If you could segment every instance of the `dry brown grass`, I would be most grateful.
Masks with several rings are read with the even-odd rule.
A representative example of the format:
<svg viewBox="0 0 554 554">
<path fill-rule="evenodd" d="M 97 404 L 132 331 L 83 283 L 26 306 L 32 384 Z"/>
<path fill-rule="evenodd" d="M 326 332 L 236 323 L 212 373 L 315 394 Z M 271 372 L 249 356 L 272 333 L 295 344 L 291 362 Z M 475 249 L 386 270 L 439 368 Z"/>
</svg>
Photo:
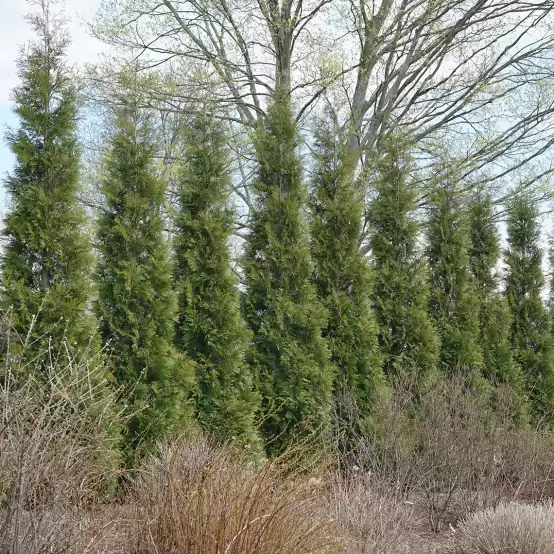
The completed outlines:
<svg viewBox="0 0 554 554">
<path fill-rule="evenodd" d="M 534 549 L 554 539 L 543 530 L 554 509 L 551 504 L 540 508 L 505 505 L 511 500 L 535 503 L 553 496 L 554 438 L 549 428 L 516 427 L 508 414 L 493 411 L 488 401 L 456 380 L 446 381 L 416 398 L 400 387 L 373 416 L 383 424 L 361 438 L 352 432 L 341 448 L 357 439 L 357 447 L 337 462 L 319 464 L 312 462 L 314 449 L 302 444 L 281 458 L 255 465 L 245 452 L 231 451 L 193 433 L 158 448 L 127 481 L 126 489 L 115 497 L 114 486 L 120 476 L 117 448 L 120 420 L 114 391 L 106 387 L 100 358 L 76 360 L 64 344 L 60 353 L 48 353 L 39 371 L 29 371 L 23 356 L 9 356 L 0 368 L 0 554 L 320 554 L 344 552 L 350 554 L 462 554 L 491 553 L 504 544 L 523 544 L 527 550 L 511 550 L 520 554 L 554 552 Z M 444 543 L 454 527 L 456 542 Z M 536 528 L 529 513 L 543 522 Z M 494 525 L 494 534 L 485 532 Z"/>
<path fill-rule="evenodd" d="M 539 505 L 523 505 L 511 503 L 499 505 L 495 508 L 478 512 L 468 517 L 460 526 L 451 542 L 448 552 L 454 554 L 550 554 L 554 551 L 554 504 L 550 503 Z"/>
<path fill-rule="evenodd" d="M 159 448 L 158 454 L 147 461 L 135 483 L 133 495 L 137 508 L 137 516 L 142 531 L 133 552 L 143 554 L 170 552 L 202 554 L 317 554 L 344 552 L 332 521 L 326 517 L 322 507 L 321 483 L 318 478 L 291 468 L 290 459 L 284 458 L 266 463 L 260 468 L 251 467 L 246 457 L 234 454 L 209 444 L 204 439 L 188 437 Z"/>
</svg>

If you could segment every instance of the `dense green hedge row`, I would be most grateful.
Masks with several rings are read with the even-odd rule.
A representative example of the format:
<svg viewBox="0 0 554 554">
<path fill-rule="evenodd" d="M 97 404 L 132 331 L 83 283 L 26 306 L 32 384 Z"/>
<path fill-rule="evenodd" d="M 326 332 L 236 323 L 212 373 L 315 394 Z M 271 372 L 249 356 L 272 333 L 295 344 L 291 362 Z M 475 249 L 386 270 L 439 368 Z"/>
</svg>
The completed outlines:
<svg viewBox="0 0 554 554">
<path fill-rule="evenodd" d="M 550 414 L 554 404 L 554 358 L 550 316 L 541 299 L 542 281 L 539 216 L 532 197 L 518 194 L 508 205 L 508 247 L 503 257 L 507 278 L 502 287 L 499 276 L 500 247 L 492 199 L 486 190 L 473 191 L 470 202 L 460 190 L 455 173 L 422 194 L 414 183 L 409 145 L 393 136 L 382 142 L 361 170 L 328 116 L 317 127 L 308 157 L 300 159 L 289 97 L 277 91 L 253 141 L 258 173 L 251 186 L 249 228 L 238 268 L 234 267 L 229 248 L 235 219 L 231 206 L 232 182 L 225 127 L 209 109 L 200 108 L 180 136 L 185 154 L 171 171 L 178 198 L 166 216 L 167 183 L 157 171 L 154 125 L 129 79 L 120 82 L 110 107 L 112 129 L 100 174 L 102 206 L 95 225 L 96 262 L 80 200 L 76 92 L 64 62 L 65 40 L 53 34 L 46 21 L 35 20 L 39 40 L 20 61 L 21 84 L 13 94 L 20 127 L 8 139 L 18 162 L 5 183 L 12 203 L 4 224 L 1 301 L 4 309 L 12 309 L 15 329 L 32 345 L 65 339 L 81 348 L 104 348 L 108 373 L 127 391 L 129 420 L 126 439 L 130 452 L 195 421 L 221 438 L 273 452 L 282 450 L 296 433 L 321 433 L 338 424 L 346 434 L 371 426 L 372 409 L 395 379 L 420 385 L 455 371 L 466 373 L 468 385 L 490 392 L 499 383 L 509 383 L 524 413 Z"/>
</svg>

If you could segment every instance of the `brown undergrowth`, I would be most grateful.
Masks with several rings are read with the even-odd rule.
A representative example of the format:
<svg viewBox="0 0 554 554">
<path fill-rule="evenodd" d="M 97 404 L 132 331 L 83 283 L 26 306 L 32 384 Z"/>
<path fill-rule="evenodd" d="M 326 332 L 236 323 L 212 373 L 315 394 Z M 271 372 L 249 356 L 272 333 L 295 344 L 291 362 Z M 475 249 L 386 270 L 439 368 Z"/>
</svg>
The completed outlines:
<svg viewBox="0 0 554 554">
<path fill-rule="evenodd" d="M 106 387 L 101 362 L 77 360 L 67 348 L 41 366 L 40 377 L 33 377 L 12 358 L 5 358 L 0 381 L 0 554 L 156 554 L 310 554 L 343 552 L 350 554 L 435 554 L 466 551 L 455 541 L 467 534 L 466 543 L 487 532 L 487 521 L 498 520 L 503 506 L 540 505 L 553 496 L 554 439 L 549 428 L 515 423 L 510 410 L 494 410 L 487 399 L 452 378 L 416 396 L 399 386 L 373 415 L 375 422 L 364 435 L 350 441 L 353 450 L 317 463 L 306 453 L 307 445 L 300 444 L 278 459 L 254 462 L 247 452 L 220 446 L 193 432 L 162 445 L 123 480 L 127 485 L 116 492 L 116 484 L 122 482 L 117 448 L 119 419 L 115 392 Z M 541 511 L 544 528 L 553 523 L 551 508 Z M 530 531 L 514 526 L 516 535 Z"/>
<path fill-rule="evenodd" d="M 321 477 L 297 469 L 290 453 L 277 460 L 268 461 L 259 468 L 254 467 L 247 456 L 219 448 L 198 437 L 188 437 L 160 447 L 157 453 L 146 461 L 134 483 L 131 497 L 136 508 L 141 530 L 134 552 L 140 554 L 167 552 L 206 554 L 267 554 L 322 553 L 343 552 L 334 521 L 325 515 L 322 504 Z"/>
</svg>

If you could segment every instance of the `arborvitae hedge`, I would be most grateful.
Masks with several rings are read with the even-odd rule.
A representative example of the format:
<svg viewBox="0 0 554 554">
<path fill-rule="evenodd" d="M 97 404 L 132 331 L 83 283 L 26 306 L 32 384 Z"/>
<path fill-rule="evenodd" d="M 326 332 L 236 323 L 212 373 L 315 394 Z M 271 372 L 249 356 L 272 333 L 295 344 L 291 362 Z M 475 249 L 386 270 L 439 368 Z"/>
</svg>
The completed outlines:
<svg viewBox="0 0 554 554">
<path fill-rule="evenodd" d="M 263 435 L 270 441 L 269 450 L 281 450 L 295 433 L 301 432 L 310 434 L 322 432 L 329 426 L 330 419 L 334 370 L 329 361 L 329 352 L 321 333 L 326 324 L 326 313 L 318 299 L 312 279 L 313 271 L 304 212 L 307 194 L 302 179 L 300 162 L 295 152 L 295 127 L 292 121 L 289 96 L 277 94 L 270 108 L 264 127 L 259 129 L 256 141 L 256 149 L 259 165 L 259 175 L 253 186 L 256 204 L 250 219 L 250 232 L 247 240 L 244 259 L 244 281 L 247 288 L 244 297 L 244 313 L 249 327 L 254 334 L 249 360 L 262 397 L 262 406 L 265 414 L 262 425 Z"/>
<path fill-rule="evenodd" d="M 438 340 L 436 328 L 428 313 L 429 293 L 425 260 L 419 253 L 417 244 L 420 226 L 416 218 L 416 191 L 406 182 L 407 166 L 405 148 L 400 144 L 389 140 L 384 146 L 382 153 L 375 161 L 374 197 L 368 210 L 368 221 L 371 233 L 370 242 L 374 271 L 374 308 L 380 330 L 379 335 L 380 346 L 385 357 L 384 368 L 388 377 L 421 383 L 436 374 L 438 357 Z"/>
<path fill-rule="evenodd" d="M 175 222 L 174 251 L 175 258 L 174 279 L 178 296 L 179 308 L 176 338 L 178 346 L 196 363 L 197 394 L 196 399 L 197 418 L 201 425 L 223 441 L 236 439 L 249 445 L 258 445 L 259 441 L 254 428 L 254 417 L 259 406 L 258 396 L 254 393 L 250 368 L 244 358 L 252 337 L 240 314 L 238 281 L 232 269 L 229 247 L 234 225 L 233 212 L 230 207 L 231 183 L 229 173 L 229 160 L 226 146 L 228 139 L 222 126 L 210 114 L 198 114 L 186 133 L 184 165 L 179 177 L 179 207 Z"/>
<path fill-rule="evenodd" d="M 483 374 L 494 386 L 503 383 L 509 384 L 518 394 L 522 393 L 522 381 L 521 370 L 513 358 L 510 339 L 511 319 L 510 311 L 505 298 L 499 289 L 497 265 L 500 253 L 500 244 L 498 231 L 494 219 L 493 204 L 491 196 L 482 190 L 477 190 L 469 206 L 470 228 L 470 238 L 469 257 L 473 285 L 479 305 L 479 339 L 483 354 Z"/>
<path fill-rule="evenodd" d="M 4 180 L 11 208 L 5 219 L 2 233 L 6 241 L 2 256 L 2 284 L 1 301 L 3 309 L 12 310 L 11 322 L 22 339 L 28 337 L 27 355 L 43 350 L 49 339 L 58 346 L 64 338 L 78 351 L 86 347 L 94 334 L 94 322 L 87 310 L 87 303 L 91 294 L 90 277 L 92 258 L 90 243 L 85 230 L 85 216 L 76 199 L 79 189 L 79 150 L 76 138 L 77 112 L 75 88 L 65 63 L 65 53 L 68 41 L 46 5 L 43 13 L 30 19 L 38 38 L 19 59 L 19 75 L 22 83 L 14 90 L 15 112 L 20 122 L 19 130 L 8 132 L 8 143 L 16 158 L 15 170 Z M 32 321 L 37 316 L 29 336 Z"/>
<path fill-rule="evenodd" d="M 511 340 L 515 358 L 521 367 L 528 393 L 537 412 L 551 415 L 554 409 L 554 346 L 550 332 L 551 326 L 549 315 L 541 300 L 541 290 L 544 284 L 544 277 L 542 271 L 542 254 L 540 246 L 540 228 L 536 204 L 531 197 L 523 194 L 515 197 L 509 206 L 508 227 L 508 248 L 505 254 L 505 261 L 507 266 L 506 293 L 512 317 Z"/>
<path fill-rule="evenodd" d="M 172 269 L 169 257 L 169 247 L 165 238 L 162 210 L 166 185 L 158 179 L 153 163 L 155 149 L 148 121 L 130 99 L 125 106 L 115 111 L 115 131 L 110 141 L 102 184 L 104 204 L 98 223 L 98 248 L 99 260 L 97 272 L 99 295 L 96 305 L 103 342 L 110 357 L 116 379 L 130 396 L 130 410 L 141 410 L 130 419 L 127 438 L 130 446 L 147 448 L 157 439 L 188 424 L 191 413 L 189 398 L 193 380 L 191 362 L 178 353 L 173 344 L 177 303 L 172 287 Z"/>
<path fill-rule="evenodd" d="M 479 341 L 479 319 L 478 300 L 471 283 L 468 252 L 469 240 L 465 207 L 461 196 L 451 183 L 443 183 L 433 191 L 430 201 L 427 240 L 427 256 L 429 261 L 431 290 L 430 312 L 436 322 L 441 344 L 439 364 L 443 373 L 461 371 L 473 378 L 478 378 L 483 361 L 483 356 Z"/>
<path fill-rule="evenodd" d="M 554 234 L 551 234 L 548 239 L 548 261 L 549 265 L 548 294 L 548 308 L 550 317 L 551 331 L 554 336 Z"/>
<path fill-rule="evenodd" d="M 370 267 L 367 259 L 360 250 L 363 209 L 363 191 L 353 178 L 352 164 L 342 142 L 335 134 L 332 124 L 322 123 L 317 131 L 314 151 L 315 163 L 311 184 L 312 188 L 310 203 L 312 217 L 311 230 L 311 245 L 315 268 L 314 277 L 318 294 L 329 315 L 329 319 L 323 333 L 328 342 L 332 361 L 339 369 L 335 385 L 336 395 L 336 411 L 339 415 L 345 410 L 343 404 L 348 397 L 353 400 L 362 419 L 370 414 L 373 404 L 384 390 L 385 384 L 377 338 L 378 330 L 371 307 L 372 280 Z M 344 414 L 345 424 L 351 426 L 348 415 Z"/>
</svg>

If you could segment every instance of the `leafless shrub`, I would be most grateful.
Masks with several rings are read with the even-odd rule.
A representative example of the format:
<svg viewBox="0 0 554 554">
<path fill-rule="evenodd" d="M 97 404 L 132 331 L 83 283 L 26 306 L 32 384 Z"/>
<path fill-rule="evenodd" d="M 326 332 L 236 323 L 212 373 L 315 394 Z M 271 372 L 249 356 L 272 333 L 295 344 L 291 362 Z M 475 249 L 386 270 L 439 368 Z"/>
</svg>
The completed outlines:
<svg viewBox="0 0 554 554">
<path fill-rule="evenodd" d="M 503 442 L 499 463 L 503 471 L 505 490 L 505 495 L 512 499 L 523 500 L 531 503 L 554 498 L 554 434 L 548 425 L 534 427 L 530 426 L 519 429 L 507 429 Z"/>
<path fill-rule="evenodd" d="M 246 458 L 209 444 L 204 439 L 188 437 L 159 448 L 157 455 L 151 458 L 140 473 L 133 492 L 137 507 L 137 519 L 142 531 L 133 552 L 142 554 L 162 552 L 172 552 L 202 554 L 284 554 L 341 552 L 331 521 L 326 519 L 321 506 L 321 481 L 317 478 L 292 470 L 289 461 L 283 459 L 265 463 L 261 468 L 253 468 Z"/>
<path fill-rule="evenodd" d="M 411 391 L 401 386 L 397 387 L 389 400 L 379 407 L 375 417 L 376 424 L 371 433 L 361 439 L 355 454 L 355 464 L 372 478 L 373 488 L 381 488 L 397 499 L 411 499 L 425 509 L 429 523 L 435 532 L 441 531 L 447 523 L 452 524 L 472 511 L 496 506 L 501 500 L 527 498 L 537 502 L 551 494 L 554 481 L 554 436 L 550 430 L 514 425 L 508 408 L 501 413 L 492 408 L 487 396 L 468 387 L 461 379 L 451 378 L 437 384 L 415 397 Z"/>
<path fill-rule="evenodd" d="M 521 505 L 513 503 L 501 504 L 498 507 L 478 512 L 468 517 L 460 526 L 452 540 L 449 549 L 449 554 L 496 554 L 500 553 L 529 554 L 552 554 L 554 542 L 554 506 L 551 502 L 540 505 Z"/>
<path fill-rule="evenodd" d="M 403 541 L 406 531 L 412 523 L 413 505 L 399 500 L 375 487 L 368 475 L 363 474 L 345 479 L 340 474 L 331 479 L 328 504 L 344 539 L 347 552 L 354 554 L 392 554 L 404 552 Z"/>
<path fill-rule="evenodd" d="M 57 351 L 51 348 L 32 360 L 25 359 L 25 349 L 17 356 L 9 350 L 3 355 L 0 379 L 0 553 L 7 554 L 89 552 L 97 538 L 111 526 L 108 521 L 100 530 L 94 520 L 95 507 L 110 495 L 117 481 L 119 462 L 116 445 L 119 434 L 119 415 L 115 406 L 115 394 L 107 385 L 101 356 L 76 359 L 68 346 L 63 343 Z"/>
</svg>

